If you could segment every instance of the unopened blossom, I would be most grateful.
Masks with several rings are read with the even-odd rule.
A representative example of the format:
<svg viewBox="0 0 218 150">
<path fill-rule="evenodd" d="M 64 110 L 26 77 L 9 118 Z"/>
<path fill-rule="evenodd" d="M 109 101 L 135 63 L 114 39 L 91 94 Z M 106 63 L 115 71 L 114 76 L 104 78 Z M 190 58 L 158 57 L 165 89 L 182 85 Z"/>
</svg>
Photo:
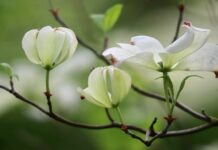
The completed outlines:
<svg viewBox="0 0 218 150">
<path fill-rule="evenodd" d="M 78 43 L 75 35 L 73 31 L 67 28 L 62 27 L 54 28 L 53 28 L 49 26 L 46 26 L 40 29 L 35 29 L 31 30 L 26 33 L 25 34 L 22 41 L 22 47 L 27 57 L 31 62 L 42 66 L 47 69 L 51 69 L 60 64 L 71 57 L 74 53 Z"/>
<path fill-rule="evenodd" d="M 140 36 L 136 36 L 131 38 L 131 44 L 118 43 L 119 47 L 110 48 L 104 51 L 103 55 L 111 61 L 115 65 L 119 65 L 125 62 L 143 66 L 153 70 L 159 70 L 157 71 L 167 72 L 173 70 L 187 70 L 206 71 L 210 71 L 214 72 L 218 71 L 218 47 L 216 44 L 206 43 L 210 32 L 210 30 L 206 29 L 199 28 L 192 25 L 191 23 L 185 22 L 183 26 L 186 28 L 186 32 L 178 39 L 174 42 L 169 45 L 170 46 L 165 47 L 156 39 L 152 37 L 142 35 Z"/>
<path fill-rule="evenodd" d="M 131 86 L 131 79 L 129 75 L 125 72 L 119 69 L 112 66 L 108 66 L 104 67 L 99 67 L 94 69 L 90 74 L 88 80 L 88 87 L 84 89 L 78 88 L 78 90 L 80 93 L 82 98 L 84 98 L 90 102 L 99 106 L 107 108 L 116 107 L 118 106 L 123 99 L 128 93 L 129 90 Z"/>
</svg>

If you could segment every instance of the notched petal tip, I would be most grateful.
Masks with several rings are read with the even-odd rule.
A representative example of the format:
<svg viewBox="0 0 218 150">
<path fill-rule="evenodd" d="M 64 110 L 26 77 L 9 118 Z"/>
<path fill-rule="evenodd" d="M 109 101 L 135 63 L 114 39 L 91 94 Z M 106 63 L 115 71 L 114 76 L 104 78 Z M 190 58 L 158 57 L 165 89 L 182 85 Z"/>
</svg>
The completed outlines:
<svg viewBox="0 0 218 150">
<path fill-rule="evenodd" d="M 85 96 L 81 95 L 80 94 L 80 99 L 83 100 L 85 99 Z"/>
<path fill-rule="evenodd" d="M 198 31 L 202 32 L 206 32 L 210 33 L 210 30 L 209 29 L 201 28 L 197 27 L 192 25 L 192 23 L 188 21 L 184 21 L 183 25 L 181 26 L 187 28 L 187 29 L 191 29 L 195 31 L 197 31 L 200 32 Z"/>
<path fill-rule="evenodd" d="M 191 27 L 192 26 L 191 22 L 187 21 L 184 21 L 183 25 L 186 26 Z"/>
<path fill-rule="evenodd" d="M 83 89 L 82 89 L 79 87 L 77 87 L 76 91 L 77 89 L 77 91 L 80 95 L 80 99 L 83 100 L 86 98 L 83 94 Z"/>
<path fill-rule="evenodd" d="M 113 65 L 116 65 L 118 62 L 118 60 L 112 55 L 111 54 L 111 59 L 110 60 Z"/>
</svg>

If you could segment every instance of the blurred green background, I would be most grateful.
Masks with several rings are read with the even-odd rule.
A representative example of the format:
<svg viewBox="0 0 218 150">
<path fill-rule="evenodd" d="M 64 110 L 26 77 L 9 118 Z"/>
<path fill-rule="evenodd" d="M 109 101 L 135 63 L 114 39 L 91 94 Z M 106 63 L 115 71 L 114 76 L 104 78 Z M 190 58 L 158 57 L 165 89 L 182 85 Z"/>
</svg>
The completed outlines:
<svg viewBox="0 0 218 150">
<path fill-rule="evenodd" d="M 187 136 L 170 138 L 157 140 L 150 148 L 146 148 L 144 145 L 115 129 L 95 131 L 74 128 L 63 125 L 48 118 L 37 110 L 17 100 L 13 97 L 1 90 L 0 95 L 0 150 L 24 150 L 28 149 L 35 150 L 70 150 L 75 149 L 84 150 L 88 149 L 93 150 L 118 150 L 122 149 L 131 150 L 169 150 L 174 149 L 181 150 L 185 149 L 190 150 L 218 150 L 218 128 L 211 129 L 203 132 Z M 124 6 L 122 14 L 114 29 L 108 34 L 109 42 L 109 46 L 115 46 L 117 42 L 128 42 L 131 37 L 135 35 L 147 35 L 152 36 L 160 40 L 165 46 L 170 43 L 174 35 L 178 17 L 178 13 L 177 6 L 180 1 L 174 0 L 61 0 L 52 0 L 54 7 L 59 9 L 60 15 L 65 22 L 69 25 L 82 40 L 100 52 L 103 50 L 103 35 L 100 30 L 93 22 L 90 18 L 90 14 L 98 13 L 102 13 L 109 7 L 117 3 L 122 3 Z M 27 97 L 32 99 L 37 103 L 46 108 L 46 101 L 43 95 L 44 87 L 44 79 L 45 71 L 38 66 L 32 64 L 27 60 L 21 47 L 21 41 L 25 32 L 34 28 L 40 28 L 46 25 L 59 26 L 59 24 L 54 20 L 49 11 L 50 6 L 48 0 L 0 0 L 0 62 L 9 62 L 15 69 L 20 78 L 15 84 L 17 90 Z M 53 95 L 52 99 L 54 106 L 55 112 L 75 121 L 93 124 L 103 124 L 108 122 L 104 110 L 85 101 L 80 101 L 76 88 L 79 86 L 83 88 L 87 86 L 87 78 L 91 69 L 104 64 L 94 56 L 92 52 L 81 46 L 79 46 L 73 58 L 53 71 L 51 81 Z M 218 107 L 218 81 L 212 73 L 192 72 L 193 73 L 181 72 L 170 73 L 177 88 L 180 81 L 188 74 L 197 74 L 205 77 L 202 79 L 193 79 L 189 81 L 182 94 L 179 100 L 198 111 L 205 109 L 208 114 L 218 116 L 217 105 Z M 137 125 L 146 129 L 154 117 L 158 116 L 158 122 L 155 126 L 157 130 L 161 130 L 164 125 L 163 117 L 166 113 L 165 104 L 149 98 L 143 97 L 133 91 L 132 90 L 120 106 L 127 123 Z M 218 0 L 188 0 L 184 2 L 186 6 L 184 19 L 190 21 L 196 26 L 204 28 L 208 28 L 212 30 L 209 40 L 211 42 L 218 43 Z M 158 73 L 145 70 L 136 66 L 130 67 L 122 67 L 132 75 L 134 83 L 145 90 L 163 94 L 161 81 L 154 79 L 160 75 Z M 181 129 L 198 125 L 202 123 L 177 109 L 174 111 L 177 119 L 172 129 Z M 0 84 L 8 85 L 7 77 L 2 73 L 0 73 Z M 112 111 L 113 115 L 117 119 L 116 113 Z"/>
</svg>

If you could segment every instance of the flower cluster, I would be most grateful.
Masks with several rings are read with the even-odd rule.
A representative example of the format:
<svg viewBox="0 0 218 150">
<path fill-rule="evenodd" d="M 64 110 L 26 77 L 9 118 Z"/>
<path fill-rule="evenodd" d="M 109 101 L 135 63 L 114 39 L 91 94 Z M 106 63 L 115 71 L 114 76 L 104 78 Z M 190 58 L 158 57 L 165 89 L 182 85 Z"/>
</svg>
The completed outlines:
<svg viewBox="0 0 218 150">
<path fill-rule="evenodd" d="M 142 35 L 133 37 L 131 39 L 131 43 L 118 43 L 119 47 L 115 47 L 107 49 L 103 53 L 104 56 L 111 61 L 114 66 L 99 67 L 94 69 L 90 74 L 88 80 L 88 87 L 84 89 L 78 88 L 78 90 L 82 97 L 85 98 L 92 103 L 105 108 L 116 108 L 127 94 L 131 86 L 131 77 L 125 72 L 117 68 L 121 63 L 130 63 L 143 66 L 147 68 L 165 73 L 174 70 L 193 70 L 218 72 L 218 46 L 214 44 L 206 43 L 210 32 L 210 30 L 196 27 L 187 22 L 182 26 L 186 28 L 186 32 L 181 37 L 171 44 L 164 48 L 158 40 L 152 37 Z M 22 42 L 22 46 L 26 55 L 30 61 L 43 67 L 49 71 L 72 56 L 77 46 L 77 40 L 73 31 L 69 29 L 61 27 L 55 28 L 51 28 L 49 25 L 39 30 L 35 29 L 29 31 L 25 34 Z"/>
<path fill-rule="evenodd" d="M 131 44 L 118 43 L 119 47 L 110 48 L 103 52 L 103 55 L 110 60 L 113 64 L 118 66 L 121 64 L 126 62 L 146 67 L 153 70 L 157 70 L 163 72 L 168 72 L 172 70 L 210 71 L 214 72 L 218 71 L 218 46 L 210 43 L 206 43 L 210 32 L 210 30 L 206 29 L 199 28 L 194 26 L 190 23 L 185 22 L 183 26 L 186 28 L 186 32 L 178 39 L 174 42 L 168 46 L 164 48 L 160 42 L 156 39 L 152 37 L 146 36 L 136 36 L 131 38 Z"/>
</svg>

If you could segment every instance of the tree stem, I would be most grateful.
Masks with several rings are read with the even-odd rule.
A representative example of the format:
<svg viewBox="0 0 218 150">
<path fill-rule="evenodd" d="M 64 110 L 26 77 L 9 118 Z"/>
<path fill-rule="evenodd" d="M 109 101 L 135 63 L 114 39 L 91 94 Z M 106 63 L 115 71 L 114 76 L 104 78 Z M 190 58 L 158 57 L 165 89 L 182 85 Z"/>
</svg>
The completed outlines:
<svg viewBox="0 0 218 150">
<path fill-rule="evenodd" d="M 166 78 L 167 78 L 168 75 L 167 72 L 163 72 L 163 82 L 165 97 L 167 106 L 168 114 L 169 116 L 171 111 L 170 106 L 170 99 L 168 89 L 168 83 L 166 82 L 168 82 Z"/>
<path fill-rule="evenodd" d="M 50 93 L 49 83 L 49 79 L 50 71 L 48 68 L 46 71 L 46 92 Z"/>
<path fill-rule="evenodd" d="M 44 93 L 47 99 L 47 103 L 49 108 L 49 111 L 52 115 L 53 113 L 51 99 L 52 94 L 50 92 L 49 80 L 50 78 L 49 79 L 50 75 L 49 77 L 50 73 L 50 69 L 46 69 L 46 77 L 45 81 L 46 87 L 46 92 Z"/>
</svg>

